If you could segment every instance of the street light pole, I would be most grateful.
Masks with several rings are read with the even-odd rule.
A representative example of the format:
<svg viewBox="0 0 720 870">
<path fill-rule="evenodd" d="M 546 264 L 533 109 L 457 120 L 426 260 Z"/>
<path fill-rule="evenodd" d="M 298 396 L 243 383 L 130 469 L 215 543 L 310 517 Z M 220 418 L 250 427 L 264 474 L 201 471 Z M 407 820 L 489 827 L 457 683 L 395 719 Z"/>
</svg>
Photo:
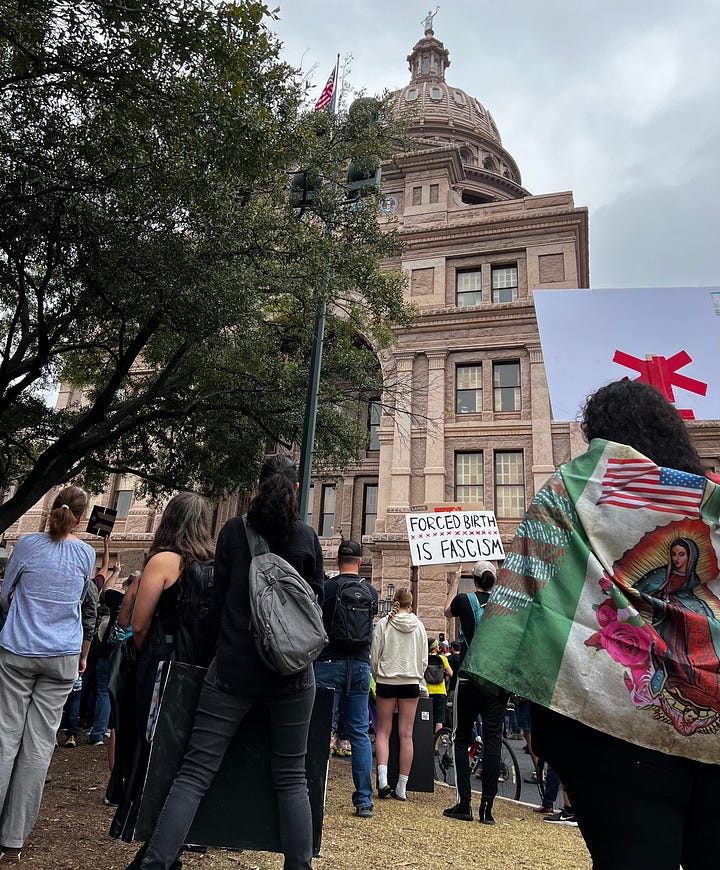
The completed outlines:
<svg viewBox="0 0 720 870">
<path fill-rule="evenodd" d="M 311 477 L 321 370 L 322 362 L 326 307 L 326 291 L 328 279 L 326 274 L 321 280 L 316 311 L 304 421 L 301 448 L 300 471 L 299 510 L 300 519 L 304 521 L 307 515 Z M 326 225 L 326 233 L 331 231 Z"/>
</svg>

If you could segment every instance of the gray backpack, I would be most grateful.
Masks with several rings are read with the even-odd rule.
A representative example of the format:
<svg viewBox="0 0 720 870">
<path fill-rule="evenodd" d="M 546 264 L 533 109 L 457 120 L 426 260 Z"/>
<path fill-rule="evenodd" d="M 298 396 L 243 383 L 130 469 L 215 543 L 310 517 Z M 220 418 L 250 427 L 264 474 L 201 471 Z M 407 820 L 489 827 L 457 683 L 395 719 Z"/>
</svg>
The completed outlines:
<svg viewBox="0 0 720 870">
<path fill-rule="evenodd" d="M 249 573 L 249 591 L 251 618 L 257 651 L 265 666 L 282 675 L 289 676 L 299 673 L 314 661 L 329 641 L 322 620 L 322 611 L 310 586 L 289 562 L 270 551 L 264 538 L 248 526 L 247 517 L 243 519 L 252 558 Z"/>
</svg>

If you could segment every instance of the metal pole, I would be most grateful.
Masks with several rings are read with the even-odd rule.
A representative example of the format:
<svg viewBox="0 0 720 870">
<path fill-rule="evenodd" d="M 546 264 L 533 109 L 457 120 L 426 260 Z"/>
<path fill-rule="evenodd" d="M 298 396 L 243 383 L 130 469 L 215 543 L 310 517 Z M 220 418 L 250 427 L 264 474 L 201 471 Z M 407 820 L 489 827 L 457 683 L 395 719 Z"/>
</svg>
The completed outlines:
<svg viewBox="0 0 720 870">
<path fill-rule="evenodd" d="M 304 521 L 308 512 L 309 491 L 311 480 L 313 450 L 314 446 L 323 346 L 326 306 L 326 290 L 328 279 L 325 275 L 321 281 L 316 312 L 304 422 L 301 449 L 299 503 L 299 518 Z"/>
</svg>

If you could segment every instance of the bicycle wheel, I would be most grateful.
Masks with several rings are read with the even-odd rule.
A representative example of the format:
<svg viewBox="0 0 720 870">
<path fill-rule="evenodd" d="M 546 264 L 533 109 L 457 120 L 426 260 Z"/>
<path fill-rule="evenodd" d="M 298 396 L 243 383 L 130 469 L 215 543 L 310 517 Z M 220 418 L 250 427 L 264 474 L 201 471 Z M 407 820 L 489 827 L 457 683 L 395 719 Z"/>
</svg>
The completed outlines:
<svg viewBox="0 0 720 870">
<path fill-rule="evenodd" d="M 443 727 L 437 733 L 435 738 L 434 769 L 434 774 L 435 780 L 455 786 L 455 775 L 454 758 L 452 738 L 452 730 L 447 727 Z"/>
<path fill-rule="evenodd" d="M 512 748 L 509 744 L 507 740 L 503 738 L 501 748 L 501 758 L 500 775 L 498 779 L 498 794 L 499 796 L 519 801 L 522 785 L 520 767 L 516 756 Z"/>
</svg>

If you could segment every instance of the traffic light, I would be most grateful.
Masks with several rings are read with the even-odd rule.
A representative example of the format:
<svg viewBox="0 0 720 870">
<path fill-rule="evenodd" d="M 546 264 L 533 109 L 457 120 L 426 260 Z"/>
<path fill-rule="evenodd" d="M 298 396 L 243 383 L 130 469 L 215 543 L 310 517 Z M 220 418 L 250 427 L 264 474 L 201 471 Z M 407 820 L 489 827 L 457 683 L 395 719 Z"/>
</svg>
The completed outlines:
<svg viewBox="0 0 720 870">
<path fill-rule="evenodd" d="M 346 182 L 344 186 L 347 193 L 347 198 L 349 202 L 365 195 L 379 193 L 380 189 L 382 172 L 380 165 L 355 164 L 351 162 L 347 171 Z"/>
<path fill-rule="evenodd" d="M 290 191 L 291 202 L 293 207 L 299 209 L 301 216 L 308 208 L 312 208 L 317 194 L 320 190 L 322 184 L 322 180 L 319 174 L 313 170 L 299 170 L 293 174 L 291 178 Z"/>
</svg>

